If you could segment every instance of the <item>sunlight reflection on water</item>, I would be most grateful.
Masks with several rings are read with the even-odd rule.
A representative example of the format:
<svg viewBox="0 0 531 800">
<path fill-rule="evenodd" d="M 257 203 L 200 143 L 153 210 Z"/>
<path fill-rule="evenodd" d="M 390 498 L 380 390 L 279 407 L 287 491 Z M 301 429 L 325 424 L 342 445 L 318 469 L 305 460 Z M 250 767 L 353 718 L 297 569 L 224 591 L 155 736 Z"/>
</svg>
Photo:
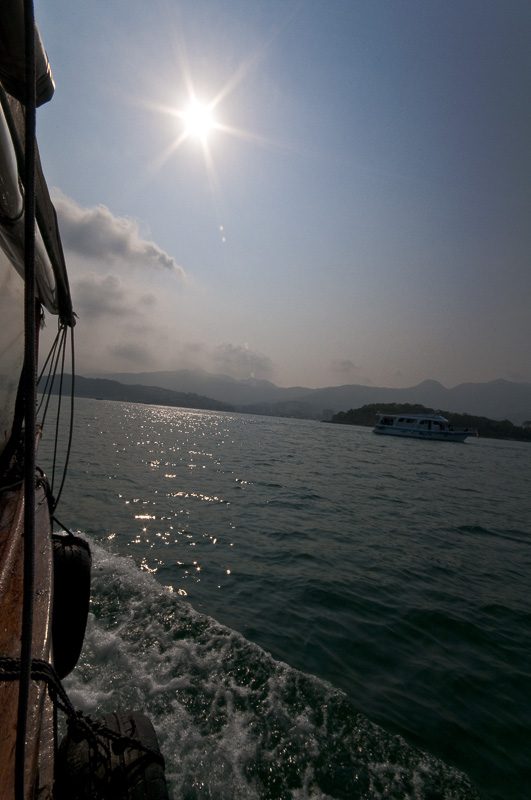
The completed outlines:
<svg viewBox="0 0 531 800">
<path fill-rule="evenodd" d="M 260 644 L 280 660 L 333 682 L 373 719 L 408 736 L 468 771 L 477 780 L 495 769 L 510 781 L 512 756 L 502 745 L 514 725 L 530 733 L 523 709 L 528 706 L 530 676 L 525 664 L 531 645 L 529 627 L 521 623 L 531 612 L 528 578 L 531 568 L 530 531 L 531 501 L 526 482 L 531 471 L 531 449 L 528 444 L 474 440 L 463 445 L 376 437 L 367 429 L 289 420 L 80 400 L 76 449 L 61 517 L 121 553 L 204 612 Z M 518 670 L 521 678 L 512 680 L 509 698 L 502 699 L 498 687 Z M 523 757 L 516 748 L 514 764 Z"/>
</svg>

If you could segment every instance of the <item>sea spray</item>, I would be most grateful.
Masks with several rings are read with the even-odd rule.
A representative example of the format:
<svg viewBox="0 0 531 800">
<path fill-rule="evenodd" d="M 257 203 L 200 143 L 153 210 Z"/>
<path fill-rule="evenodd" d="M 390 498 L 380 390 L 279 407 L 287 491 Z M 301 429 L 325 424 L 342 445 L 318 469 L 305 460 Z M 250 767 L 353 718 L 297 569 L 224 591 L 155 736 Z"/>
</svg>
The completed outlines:
<svg viewBox="0 0 531 800">
<path fill-rule="evenodd" d="M 166 761 L 169 786 L 174 798 L 227 798 L 277 798 L 303 800 L 314 798 L 410 798 L 415 800 L 474 799 L 478 796 L 465 776 L 422 751 L 409 747 L 401 737 L 391 735 L 354 710 L 344 694 L 325 682 L 289 667 L 234 631 L 201 614 L 170 589 L 162 586 L 148 573 L 140 571 L 133 560 L 113 553 L 100 545 L 91 542 L 94 561 L 91 611 L 83 653 L 78 666 L 66 682 L 73 704 L 94 716 L 118 708 L 145 711 L 154 723 Z"/>
</svg>

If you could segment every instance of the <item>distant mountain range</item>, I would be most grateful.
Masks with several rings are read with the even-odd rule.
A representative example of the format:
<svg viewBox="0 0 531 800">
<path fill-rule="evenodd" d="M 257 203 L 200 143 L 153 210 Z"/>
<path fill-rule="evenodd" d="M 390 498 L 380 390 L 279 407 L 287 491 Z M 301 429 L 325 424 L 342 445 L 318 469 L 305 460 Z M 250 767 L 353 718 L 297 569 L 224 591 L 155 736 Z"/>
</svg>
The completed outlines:
<svg viewBox="0 0 531 800">
<path fill-rule="evenodd" d="M 116 373 L 103 376 L 109 381 L 116 381 L 125 386 L 154 387 L 186 395 L 194 394 L 201 403 L 195 406 L 183 403 L 187 407 L 220 408 L 222 404 L 243 412 L 320 419 L 330 419 L 333 414 L 372 403 L 419 403 L 425 406 L 461 413 L 467 413 L 499 420 L 506 419 L 518 425 L 531 419 L 531 384 L 511 382 L 501 379 L 485 383 L 463 383 L 449 390 L 435 380 L 426 380 L 416 386 L 399 389 L 358 385 L 345 385 L 313 389 L 302 387 L 281 388 L 268 381 L 251 379 L 237 380 L 225 375 L 214 374 L 198 370 L 179 370 L 162 372 Z M 145 399 L 140 402 L 165 402 Z M 177 401 L 166 404 L 177 405 Z M 102 396 L 95 394 L 84 396 Z"/>
<path fill-rule="evenodd" d="M 155 405 L 161 405 L 173 407 L 227 411 L 235 410 L 231 405 L 192 393 L 177 392 L 161 387 L 135 384 L 127 385 L 111 379 L 93 378 L 86 378 L 76 374 L 75 381 L 75 396 L 80 397 Z M 71 391 L 71 375 L 63 375 L 61 391 L 65 395 L 69 395 Z M 56 377 L 53 387 L 53 392 L 57 393 L 60 388 L 60 380 Z M 43 385 L 39 385 L 39 391 L 44 389 L 44 380 Z"/>
</svg>

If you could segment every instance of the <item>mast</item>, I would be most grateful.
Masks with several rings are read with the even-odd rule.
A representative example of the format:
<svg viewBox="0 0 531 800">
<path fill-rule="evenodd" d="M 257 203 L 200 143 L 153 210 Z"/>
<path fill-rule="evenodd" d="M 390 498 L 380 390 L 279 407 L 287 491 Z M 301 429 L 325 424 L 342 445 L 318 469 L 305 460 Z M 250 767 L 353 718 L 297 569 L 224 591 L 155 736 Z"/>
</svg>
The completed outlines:
<svg viewBox="0 0 531 800">
<path fill-rule="evenodd" d="M 25 800 L 25 763 L 27 723 L 31 674 L 33 626 L 33 605 L 35 574 L 35 493 L 36 399 L 36 324 L 35 259 L 35 143 L 36 121 L 35 68 L 35 30 L 33 0 L 24 0 L 25 86 L 25 148 L 24 180 L 25 200 L 24 231 L 25 274 L 24 319 L 24 409 L 25 427 L 24 454 L 24 551 L 22 624 L 17 731 L 15 763 L 15 800 Z"/>
</svg>

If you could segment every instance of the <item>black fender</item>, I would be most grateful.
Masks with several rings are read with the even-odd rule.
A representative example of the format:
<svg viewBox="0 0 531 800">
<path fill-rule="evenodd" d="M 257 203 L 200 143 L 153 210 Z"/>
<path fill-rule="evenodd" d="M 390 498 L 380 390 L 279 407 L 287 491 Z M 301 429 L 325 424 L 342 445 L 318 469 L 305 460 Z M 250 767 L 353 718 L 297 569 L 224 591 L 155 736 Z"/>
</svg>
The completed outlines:
<svg viewBox="0 0 531 800">
<path fill-rule="evenodd" d="M 78 660 L 82 649 L 89 609 L 90 595 L 91 555 L 88 542 L 70 533 L 66 535 L 52 534 L 54 565 L 52 631 L 53 663 L 58 676 L 62 679 L 71 672 Z"/>
<path fill-rule="evenodd" d="M 150 720 L 143 713 L 118 711 L 106 715 L 94 724 L 95 738 L 85 736 L 82 728 L 73 726 L 62 740 L 56 761 L 54 800 L 127 800 L 169 800 L 164 770 L 164 761 L 160 751 L 156 734 Z M 96 739 L 98 743 L 97 752 L 93 751 Z"/>
</svg>

